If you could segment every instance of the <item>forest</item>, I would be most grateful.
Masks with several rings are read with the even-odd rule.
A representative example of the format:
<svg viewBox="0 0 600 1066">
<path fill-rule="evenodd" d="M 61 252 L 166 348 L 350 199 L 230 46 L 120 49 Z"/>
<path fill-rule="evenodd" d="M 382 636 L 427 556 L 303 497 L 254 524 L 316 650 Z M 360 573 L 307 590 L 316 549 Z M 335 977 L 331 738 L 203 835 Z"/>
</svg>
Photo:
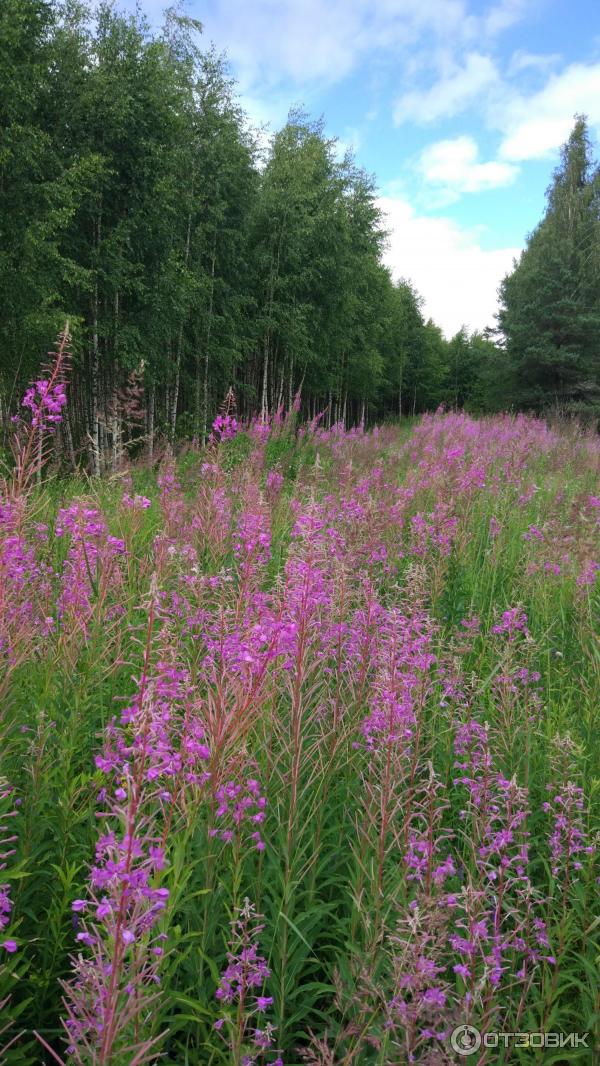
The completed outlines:
<svg viewBox="0 0 600 1066">
<path fill-rule="evenodd" d="M 206 441 L 212 421 L 228 393 L 242 417 L 298 406 L 306 418 L 322 417 L 326 425 L 369 423 L 438 408 L 440 403 L 477 412 L 524 409 L 597 419 L 600 402 L 600 178 L 584 117 L 578 116 L 549 186 L 546 213 L 502 287 L 499 318 L 482 334 L 461 330 L 449 340 L 423 312 L 423 300 L 408 278 L 394 281 L 381 260 L 387 236 L 375 181 L 325 133 L 324 121 L 292 108 L 285 126 L 270 136 L 253 129 L 243 110 L 225 60 L 203 40 L 201 24 L 170 8 L 158 33 L 140 13 L 129 17 L 108 3 L 93 9 L 79 0 L 4 0 L 0 14 L 0 411 L 5 440 L 26 385 L 38 375 L 49 347 L 68 321 L 72 342 L 69 409 L 55 443 L 61 462 L 99 473 L 146 446 L 152 456 L 155 439 Z"/>
<path fill-rule="evenodd" d="M 388 235 L 376 183 L 316 120 L 297 106 L 274 134 L 252 128 L 225 59 L 207 44 L 200 25 L 177 9 L 166 12 L 162 30 L 109 4 L 0 0 L 0 1066 L 456 1066 L 468 1058 L 479 1066 L 596 1066 L 600 1061 L 598 994 L 600 848 L 600 535 L 600 176 L 587 119 L 577 114 L 548 186 L 545 212 L 499 289 L 499 315 L 483 332 L 444 337 L 409 278 L 396 279 L 385 264 Z"/>
</svg>

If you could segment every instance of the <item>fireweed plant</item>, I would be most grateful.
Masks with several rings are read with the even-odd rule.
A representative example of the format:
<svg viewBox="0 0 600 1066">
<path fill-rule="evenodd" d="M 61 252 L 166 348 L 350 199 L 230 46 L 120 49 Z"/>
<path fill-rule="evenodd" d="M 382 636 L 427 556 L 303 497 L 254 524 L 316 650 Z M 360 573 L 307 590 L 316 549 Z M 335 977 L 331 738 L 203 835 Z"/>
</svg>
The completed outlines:
<svg viewBox="0 0 600 1066">
<path fill-rule="evenodd" d="M 597 987 L 599 776 L 600 443 L 594 435 L 522 416 L 481 419 L 442 411 L 405 426 L 348 430 L 319 416 L 300 426 L 297 407 L 242 425 L 230 395 L 203 449 L 165 450 L 157 466 L 129 465 L 109 480 L 48 478 L 69 404 L 65 333 L 45 373 L 28 390 L 0 497 L 0 690 L 2 697 L 2 876 L 0 880 L 2 1059 L 9 1064 L 280 1066 L 389 1066 L 454 1063 L 450 1032 L 465 1022 L 483 1030 L 588 1032 L 587 1047 L 560 1051 L 482 1047 L 472 1062 L 597 1062 L 600 1034 Z"/>
</svg>

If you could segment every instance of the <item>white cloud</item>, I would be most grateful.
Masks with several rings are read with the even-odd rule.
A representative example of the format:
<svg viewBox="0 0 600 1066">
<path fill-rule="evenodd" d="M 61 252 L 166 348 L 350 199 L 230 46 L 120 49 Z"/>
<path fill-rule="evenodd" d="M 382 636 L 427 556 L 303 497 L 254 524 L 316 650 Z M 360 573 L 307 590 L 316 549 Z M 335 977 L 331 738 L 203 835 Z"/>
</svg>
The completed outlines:
<svg viewBox="0 0 600 1066">
<path fill-rule="evenodd" d="M 519 169 L 510 163 L 496 161 L 480 162 L 477 144 L 472 137 L 464 135 L 453 139 L 442 140 L 428 146 L 421 154 L 418 165 L 422 177 L 429 183 L 443 187 L 450 193 L 475 192 L 507 185 L 514 180 Z"/>
<path fill-rule="evenodd" d="M 483 18 L 483 31 L 489 36 L 493 36 L 512 26 L 522 18 L 526 10 L 527 0 L 501 0 L 498 4 L 492 7 L 489 11 Z"/>
<path fill-rule="evenodd" d="M 507 160 L 518 161 L 545 157 L 566 141 L 572 127 L 575 112 L 586 113 L 593 128 L 600 129 L 600 63 L 586 64 L 575 63 L 565 68 L 562 72 L 551 77 L 543 89 L 527 98 L 518 98 L 509 103 L 500 118 L 500 124 L 505 136 L 500 148 L 500 155 Z"/>
<path fill-rule="evenodd" d="M 522 49 L 518 49 L 513 54 L 510 60 L 508 71 L 509 75 L 515 75 L 527 70 L 532 70 L 542 72 L 546 72 L 560 61 L 561 57 L 558 53 L 540 54 L 532 53 Z"/>
<path fill-rule="evenodd" d="M 424 91 L 414 90 L 404 94 L 397 102 L 394 111 L 395 122 L 399 125 L 406 121 L 427 123 L 457 115 L 467 106 L 476 100 L 500 80 L 496 66 L 490 57 L 476 52 L 470 52 L 466 57 L 463 65 L 448 64 L 442 75 L 429 89 Z"/>
<path fill-rule="evenodd" d="M 511 247 L 486 250 L 481 245 L 479 232 L 463 228 L 449 218 L 419 216 L 408 201 L 398 196 L 383 196 L 379 202 L 387 217 L 387 223 L 391 233 L 385 259 L 395 278 L 409 277 L 423 297 L 425 314 L 432 317 L 449 338 L 464 324 L 471 330 L 493 325 L 497 306 L 497 289 L 503 277 L 512 267 L 513 259 L 519 255 L 520 249 Z"/>
<path fill-rule="evenodd" d="M 366 56 L 372 64 L 375 53 L 406 59 L 414 55 L 420 45 L 429 51 L 438 46 L 445 48 L 463 47 L 469 42 L 487 42 L 521 16 L 526 0 L 498 0 L 481 13 L 471 14 L 475 0 L 328 0 L 252 0 L 209 0 L 200 8 L 199 0 L 189 0 L 192 11 L 197 7 L 208 39 L 214 39 L 220 49 L 225 47 L 243 87 L 266 95 L 271 87 L 287 83 L 305 88 L 320 84 L 335 84 L 352 72 Z M 478 65 L 477 56 L 470 64 Z"/>
<path fill-rule="evenodd" d="M 543 75 L 560 59 L 555 55 L 542 56 L 521 51 L 513 54 L 504 77 L 489 56 L 476 52 L 467 53 L 460 66 L 445 58 L 438 65 L 441 72 L 429 89 L 409 91 L 397 101 L 394 116 L 397 124 L 409 121 L 425 124 L 456 116 L 471 107 L 479 111 L 487 126 L 501 132 L 500 163 L 480 164 L 474 156 L 467 156 L 467 138 L 457 138 L 453 149 L 450 142 L 442 142 L 441 159 L 433 149 L 431 159 L 426 148 L 422 158 L 423 166 L 431 172 L 431 180 L 441 183 L 445 169 L 456 176 L 447 184 L 459 188 L 461 183 L 460 166 L 469 167 L 469 177 L 477 187 L 506 184 L 514 174 L 504 165 L 550 156 L 566 141 L 572 128 L 575 114 L 586 114 L 592 130 L 600 132 L 600 63 L 574 63 L 550 75 L 541 89 L 527 93 L 521 92 L 514 80 L 526 74 Z"/>
<path fill-rule="evenodd" d="M 257 110 L 273 124 L 281 122 L 281 95 L 290 101 L 302 95 L 309 109 L 317 103 L 318 89 L 337 84 L 366 62 L 372 77 L 381 59 L 381 70 L 392 60 L 407 79 L 413 70 L 436 69 L 437 82 L 426 91 L 408 91 L 396 105 L 397 120 L 432 121 L 439 117 L 457 114 L 467 104 L 499 80 L 492 60 L 485 53 L 498 35 L 525 15 L 531 0 L 349 0 L 234 0 L 184 0 L 189 14 L 202 20 L 205 43 L 214 42 L 219 50 L 225 50 L 249 110 Z M 164 0 L 141 0 L 153 24 L 160 24 Z M 136 8 L 138 0 L 119 0 L 130 12 Z"/>
<path fill-rule="evenodd" d="M 263 93 L 284 81 L 305 86 L 314 81 L 334 82 L 344 77 L 353 67 L 359 51 L 364 30 L 364 0 L 353 0 L 347 4 L 342 0 L 332 0 L 328 5 L 316 0 L 257 0 L 251 4 L 239 0 L 218 0 L 204 15 L 206 36 L 215 40 L 219 47 L 225 47 L 243 87 L 260 86 Z"/>
</svg>

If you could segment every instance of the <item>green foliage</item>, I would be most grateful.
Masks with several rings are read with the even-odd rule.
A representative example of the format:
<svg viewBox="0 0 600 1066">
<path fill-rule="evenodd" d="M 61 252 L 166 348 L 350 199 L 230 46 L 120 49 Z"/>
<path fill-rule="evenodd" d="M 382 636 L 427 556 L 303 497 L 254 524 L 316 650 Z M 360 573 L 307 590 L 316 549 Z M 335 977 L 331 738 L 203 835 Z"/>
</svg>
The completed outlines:
<svg viewBox="0 0 600 1066">
<path fill-rule="evenodd" d="M 57 450 L 99 474 L 105 466 L 117 470 L 124 448 L 139 450 L 157 435 L 173 441 L 194 436 L 204 443 L 224 395 L 233 386 L 241 415 L 289 410 L 298 391 L 305 416 L 324 412 L 324 424 L 420 413 L 443 402 L 466 403 L 475 390 L 472 358 L 458 359 L 437 328 L 422 318 L 421 299 L 407 280 L 394 284 L 381 259 L 386 237 L 374 182 L 324 134 L 324 126 L 297 108 L 261 150 L 236 97 L 236 88 L 220 55 L 199 46 L 200 24 L 170 9 L 160 32 L 154 32 L 141 14 L 125 15 L 109 3 L 9 0 L 2 8 L 0 27 L 3 99 L 0 128 L 0 394 L 3 412 L 13 413 L 49 342 L 68 317 L 74 339 L 70 413 Z M 132 422 L 123 396 L 130 372 L 136 372 L 142 388 L 138 421 Z"/>
<path fill-rule="evenodd" d="M 223 58 L 199 44 L 200 24 L 170 9 L 159 33 L 139 14 L 125 15 L 104 1 L 93 11 L 84 0 L 6 0 L 0 13 L 0 391 L 3 417 L 16 411 L 25 385 L 36 373 L 49 343 L 68 317 L 73 332 L 72 409 L 58 451 L 98 473 L 110 464 L 116 471 L 124 446 L 141 448 L 160 434 L 172 441 L 194 436 L 204 443 L 224 395 L 233 386 L 240 415 L 289 409 L 298 390 L 304 415 L 323 413 L 326 424 L 417 414 L 443 404 L 480 411 L 527 407 L 595 417 L 600 404 L 597 350 L 600 336 L 599 180 L 584 119 L 578 119 L 548 191 L 548 208 L 515 268 L 502 284 L 498 338 L 460 330 L 450 341 L 423 315 L 421 298 L 407 279 L 394 283 L 381 258 L 386 236 L 374 181 L 324 133 L 324 125 L 296 108 L 265 146 L 249 126 Z M 132 370 L 143 385 L 138 422 L 131 423 L 122 391 Z"/>
<path fill-rule="evenodd" d="M 579 117 L 562 152 L 561 163 L 548 190 L 546 215 L 531 236 L 513 272 L 505 278 L 501 290 L 500 328 L 506 340 L 506 352 L 511 372 L 512 398 L 515 403 L 538 410 L 553 408 L 564 413 L 597 418 L 600 413 L 600 371 L 598 357 L 600 333 L 600 168 L 593 163 L 591 146 L 585 118 Z"/>
<path fill-rule="evenodd" d="M 268 440 L 265 450 L 265 471 L 278 470 L 288 481 L 294 481 L 298 475 L 301 466 L 309 466 L 314 463 L 316 454 L 313 442 L 305 437 L 298 437 L 292 432 L 285 432 Z"/>
<path fill-rule="evenodd" d="M 470 861 L 470 844 L 452 781 L 457 774 L 452 749 L 453 714 L 461 715 L 461 697 L 448 697 L 441 678 L 458 679 L 468 692 L 473 713 L 491 724 L 503 773 L 528 782 L 533 810 L 531 851 L 537 886 L 546 893 L 561 891 L 547 869 L 547 827 L 542 814 L 552 737 L 569 734 L 575 746 L 575 770 L 585 789 L 589 838 L 597 830 L 600 805 L 595 710 L 600 692 L 596 627 L 598 592 L 527 570 L 537 548 L 523 538 L 532 523 L 574 523 L 585 532 L 581 503 L 595 486 L 592 450 L 571 451 L 567 436 L 551 452 L 525 456 L 516 485 L 503 476 L 503 456 L 498 461 L 499 489 L 492 476 L 479 491 L 454 501 L 438 454 L 430 458 L 437 488 L 411 481 L 422 422 L 411 427 L 326 443 L 285 424 L 263 446 L 244 431 L 201 457 L 190 451 L 177 462 L 177 476 L 184 489 L 184 516 L 173 544 L 196 547 L 199 559 L 210 530 L 187 519 L 209 501 L 198 467 L 206 458 L 216 464 L 236 522 L 245 488 L 252 503 L 266 492 L 266 474 L 275 469 L 287 479 L 278 500 L 270 504 L 271 560 L 261 577 L 261 591 L 280 588 L 296 515 L 327 501 L 344 520 L 358 570 L 352 587 L 344 561 L 324 555 L 337 584 L 327 606 L 330 632 L 346 634 L 354 598 L 373 585 L 381 602 L 404 613 L 413 602 L 419 570 L 427 570 L 427 611 L 435 621 L 436 680 L 425 691 L 419 743 L 447 788 L 450 805 L 444 824 L 455 831 L 465 869 Z M 374 696 L 353 685 L 345 660 L 335 664 L 335 638 L 325 655 L 317 644 L 302 678 L 301 755 L 294 803 L 291 795 L 293 695 L 285 671 L 273 665 L 239 755 L 265 785 L 268 802 L 265 851 L 238 854 L 208 836 L 208 810 L 201 794 L 172 838 L 163 883 L 169 890 L 169 907 L 159 928 L 168 938 L 161 968 L 162 994 L 148 1023 L 154 1036 L 168 1031 L 161 1047 L 165 1063 L 227 1065 L 231 1060 L 213 1027 L 220 1011 L 214 995 L 226 958 L 227 927 L 241 896 L 248 893 L 265 919 L 260 944 L 271 972 L 268 987 L 285 1061 L 299 1066 L 298 1048 L 308 1046 L 311 1032 L 337 1040 L 342 1056 L 354 1048 L 365 1066 L 403 1061 L 393 1046 L 362 1043 L 356 1019 L 369 989 L 361 984 L 361 972 L 379 989 L 388 981 L 386 952 L 375 954 L 378 920 L 391 932 L 406 903 L 402 840 L 386 851 L 382 867 L 383 898 L 377 913 L 377 831 L 381 781 L 360 729 Z M 19 949 L 0 974 L 0 996 L 12 995 L 7 1013 L 16 1031 L 35 1028 L 60 1049 L 60 982 L 69 976 L 76 932 L 70 903 L 83 895 L 99 832 L 95 809 L 102 776 L 93 768 L 104 726 L 131 698 L 139 672 L 141 628 L 162 523 L 154 471 L 136 466 L 132 472 L 134 487 L 154 500 L 148 511 L 123 512 L 121 479 L 54 481 L 38 489 L 30 501 L 32 523 L 52 526 L 59 506 L 94 493 L 113 535 L 125 538 L 129 553 L 115 604 L 96 601 L 86 641 L 62 627 L 13 672 L 4 699 L 2 771 L 22 801 L 19 808 L 17 853 L 3 876 L 11 884 Z M 595 965 L 599 942 L 592 867 L 570 893 L 567 916 L 549 929 L 552 942 L 561 945 L 559 976 L 554 984 L 550 968 L 529 995 L 519 1028 L 598 1032 Z M 204 576 L 223 570 L 241 619 L 250 603 L 227 540 L 212 571 L 177 550 L 163 575 L 165 603 L 173 602 L 169 624 L 178 659 L 193 672 L 193 699 L 208 707 L 204 647 L 192 617 L 180 616 L 178 604 L 196 594 L 198 614 L 214 606 L 204 598 Z M 518 657 L 511 666 L 539 670 L 544 701 L 529 732 L 523 692 L 496 688 L 508 665 L 489 631 L 501 612 L 514 603 L 524 604 L 532 638 L 504 648 Z M 411 517 L 428 514 L 439 500 L 454 505 L 460 532 L 447 556 L 431 547 L 426 559 L 410 556 Z M 51 1059 L 24 1037 L 7 1058 L 8 1066 L 33 1066 Z M 408 483 L 415 489 L 402 523 L 376 524 L 397 493 L 403 498 Z M 59 573 L 68 548 L 59 537 L 40 548 L 54 575 Z M 368 561 L 376 536 L 389 538 L 389 570 Z M 369 521 L 353 521 L 353 503 L 367 506 L 373 492 Z M 482 634 L 467 633 L 461 621 L 477 614 Z M 519 503 L 519 493 L 533 481 L 539 488 L 529 502 Z M 399 825 L 405 810 L 405 791 L 393 803 Z M 336 698 L 344 709 L 335 731 L 330 724 Z M 488 533 L 493 515 L 502 527 L 496 540 Z M 372 1015 L 360 1015 L 366 1031 Z"/>
</svg>

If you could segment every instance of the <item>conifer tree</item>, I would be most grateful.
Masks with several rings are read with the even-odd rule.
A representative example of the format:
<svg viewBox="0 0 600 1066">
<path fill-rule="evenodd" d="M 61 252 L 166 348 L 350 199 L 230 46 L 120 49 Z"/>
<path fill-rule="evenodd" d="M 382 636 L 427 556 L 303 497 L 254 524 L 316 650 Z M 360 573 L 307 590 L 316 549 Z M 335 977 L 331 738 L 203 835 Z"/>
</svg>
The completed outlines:
<svg viewBox="0 0 600 1066">
<path fill-rule="evenodd" d="M 518 263 L 502 284 L 499 324 L 506 341 L 506 349 L 513 376 L 512 389 L 514 402 L 539 410 L 553 405 L 564 412 L 589 414 L 600 411 L 600 171 L 593 161 L 586 119 L 578 117 L 568 141 L 562 149 L 561 160 L 548 190 L 546 214 L 530 237 Z"/>
</svg>

